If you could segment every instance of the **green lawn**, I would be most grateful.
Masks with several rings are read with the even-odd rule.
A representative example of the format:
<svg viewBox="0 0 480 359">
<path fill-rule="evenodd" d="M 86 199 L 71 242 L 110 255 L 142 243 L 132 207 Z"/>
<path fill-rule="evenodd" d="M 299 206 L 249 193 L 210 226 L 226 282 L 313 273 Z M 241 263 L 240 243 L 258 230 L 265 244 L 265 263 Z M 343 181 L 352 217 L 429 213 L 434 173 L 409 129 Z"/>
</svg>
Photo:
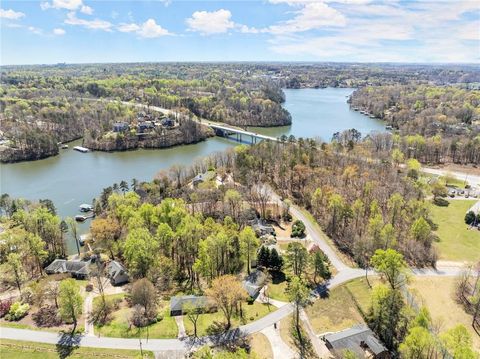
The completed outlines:
<svg viewBox="0 0 480 359">
<path fill-rule="evenodd" d="M 437 234 L 441 240 L 436 245 L 439 250 L 440 259 L 458 261 L 478 261 L 480 258 L 480 231 L 472 230 L 468 230 L 468 226 L 464 223 L 464 219 L 466 212 L 477 200 L 451 200 L 448 207 L 442 207 L 431 204 L 431 209 L 432 219 L 438 226 Z"/>
<path fill-rule="evenodd" d="M 270 298 L 281 301 L 288 302 L 288 298 L 285 292 L 288 282 L 287 282 L 283 273 L 272 273 L 272 281 L 268 284 L 267 293 Z"/>
<path fill-rule="evenodd" d="M 60 328 L 38 327 L 35 325 L 31 325 L 17 322 L 1 321 L 0 324 L 0 328 L 2 327 L 6 327 L 20 329 L 25 329 L 43 331 L 55 332 L 56 333 L 63 329 Z M 78 333 L 83 333 L 85 329 L 84 326 L 79 324 L 76 329 L 77 334 Z M 68 328 L 68 329 L 72 327 L 72 325 L 71 324 Z"/>
<path fill-rule="evenodd" d="M 141 358 L 140 351 L 130 350 L 119 350 L 95 348 L 88 348 L 84 347 L 78 348 L 58 348 L 54 345 L 30 342 L 26 341 L 19 341 L 4 339 L 0 340 L 0 358 L 5 359 L 48 359 L 65 358 L 88 359 L 95 357 L 120 359 Z M 154 358 L 153 352 L 144 352 L 144 358 Z"/>
<path fill-rule="evenodd" d="M 137 338 L 140 336 L 145 337 L 147 332 L 146 328 L 148 328 L 148 334 L 149 338 L 176 338 L 178 333 L 177 325 L 174 318 L 170 317 L 168 309 L 168 306 L 164 306 L 160 311 L 164 316 L 162 320 L 156 323 L 152 324 L 145 328 L 142 328 L 141 332 L 135 327 L 130 328 L 129 320 L 132 310 L 131 308 L 122 308 L 113 313 L 114 319 L 106 325 L 102 326 L 95 326 L 95 334 L 97 335 L 109 337 L 130 338 Z"/>
<path fill-rule="evenodd" d="M 366 312 L 370 305 L 370 299 L 371 291 L 366 282 L 365 278 L 359 278 L 344 284 L 331 290 L 328 297 L 319 299 L 305 309 L 311 324 L 317 334 L 328 332 L 343 330 L 348 328 L 355 324 L 364 322 L 361 313 L 357 308 L 356 302 L 363 312 Z M 370 282 L 373 286 L 375 279 L 370 277 Z"/>
<path fill-rule="evenodd" d="M 237 327 L 259 319 L 272 312 L 276 309 L 274 306 L 255 302 L 252 304 L 247 304 L 246 302 L 242 304 L 243 314 L 243 319 L 235 315 L 232 319 L 232 327 Z M 226 321 L 222 311 L 220 310 L 214 313 L 209 313 L 201 314 L 197 323 L 197 336 L 203 336 L 208 334 L 208 328 L 216 322 L 219 323 L 226 323 Z M 193 335 L 193 325 L 186 315 L 183 318 L 186 331 L 188 335 Z"/>
</svg>

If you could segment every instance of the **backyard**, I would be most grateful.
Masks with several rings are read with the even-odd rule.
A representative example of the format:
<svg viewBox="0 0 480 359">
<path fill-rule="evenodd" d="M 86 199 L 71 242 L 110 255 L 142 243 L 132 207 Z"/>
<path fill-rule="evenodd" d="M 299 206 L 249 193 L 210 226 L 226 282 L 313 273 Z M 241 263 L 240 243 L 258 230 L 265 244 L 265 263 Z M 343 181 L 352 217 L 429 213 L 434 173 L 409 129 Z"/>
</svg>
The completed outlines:
<svg viewBox="0 0 480 359">
<path fill-rule="evenodd" d="M 107 324 L 102 326 L 96 325 L 94 334 L 107 337 L 132 338 L 138 338 L 139 336 L 159 339 L 168 338 L 176 338 L 178 331 L 175 319 L 170 316 L 169 309 L 169 303 L 163 300 L 159 305 L 159 313 L 163 317 L 159 321 L 139 330 L 139 329 L 132 326 L 129 321 L 133 309 L 128 307 L 125 302 L 122 302 L 119 309 L 112 314 L 113 318 L 112 321 Z M 123 298 L 124 294 L 117 294 L 106 297 L 117 298 Z M 100 297 L 96 297 L 95 301 L 100 300 Z"/>
<path fill-rule="evenodd" d="M 464 218 L 467 211 L 477 200 L 449 200 L 450 204 L 446 207 L 437 206 L 432 204 L 431 209 L 432 219 L 438 226 L 436 233 L 439 237 L 440 241 L 436 245 L 439 250 L 440 259 L 456 261 L 476 261 L 480 260 L 480 231 L 468 229 L 468 226 L 464 223 Z"/>
<path fill-rule="evenodd" d="M 257 320 L 272 312 L 276 309 L 274 306 L 255 302 L 251 304 L 245 302 L 242 304 L 243 318 L 236 316 L 232 316 L 232 327 L 237 327 Z M 221 310 L 217 311 L 218 312 L 200 314 L 197 324 L 197 336 L 203 336 L 209 334 L 210 330 L 215 330 L 217 324 L 226 324 L 226 319 Z M 183 318 L 185 328 L 188 335 L 193 335 L 194 328 L 192 323 L 185 314 Z"/>
<path fill-rule="evenodd" d="M 315 300 L 314 304 L 305 308 L 307 314 L 310 322 L 316 334 L 339 331 L 350 327 L 355 324 L 364 323 L 360 309 L 365 312 L 369 309 L 371 291 L 364 277 L 346 283 L 331 290 L 327 298 Z M 369 278 L 372 285 L 375 283 L 375 279 Z"/>
</svg>

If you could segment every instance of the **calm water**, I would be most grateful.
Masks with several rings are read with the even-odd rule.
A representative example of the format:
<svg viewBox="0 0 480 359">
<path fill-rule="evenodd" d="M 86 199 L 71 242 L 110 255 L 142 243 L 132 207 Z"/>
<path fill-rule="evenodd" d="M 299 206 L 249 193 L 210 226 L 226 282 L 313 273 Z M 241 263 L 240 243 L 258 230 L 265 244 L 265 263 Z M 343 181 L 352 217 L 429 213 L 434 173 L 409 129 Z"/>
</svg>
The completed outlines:
<svg viewBox="0 0 480 359">
<path fill-rule="evenodd" d="M 196 159 L 227 148 L 237 144 L 231 140 L 216 137 L 201 143 L 159 150 L 141 150 L 115 153 L 93 152 L 84 154 L 71 149 L 81 141 L 70 143 L 70 148 L 61 151 L 59 156 L 37 161 L 0 165 L 0 193 L 7 193 L 13 197 L 19 197 L 35 200 L 48 198 L 54 202 L 60 216 L 76 216 L 80 203 L 90 203 L 94 197 L 98 196 L 103 188 L 126 179 L 130 184 L 133 177 L 139 180 L 151 180 L 158 171 L 169 167 L 174 164 L 190 165 Z M 256 132 L 277 136 L 284 134 L 300 137 L 319 137 L 325 140 L 330 140 L 334 132 L 355 128 L 364 134 L 374 130 L 383 130 L 384 126 L 381 122 L 349 110 L 346 97 L 353 91 L 353 89 L 320 89 L 285 90 L 286 96 L 285 108 L 292 114 L 293 125 L 276 128 L 255 128 Z M 81 232 L 87 232 L 89 220 L 80 225 Z M 74 250 L 74 244 L 69 243 L 70 250 Z"/>
</svg>

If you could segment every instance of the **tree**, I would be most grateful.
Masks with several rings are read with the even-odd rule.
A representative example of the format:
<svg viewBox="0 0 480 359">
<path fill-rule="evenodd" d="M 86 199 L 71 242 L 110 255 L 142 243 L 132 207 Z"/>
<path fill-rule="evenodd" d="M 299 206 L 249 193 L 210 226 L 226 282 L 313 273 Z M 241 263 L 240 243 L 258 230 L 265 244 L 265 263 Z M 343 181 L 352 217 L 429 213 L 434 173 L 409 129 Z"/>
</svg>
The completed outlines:
<svg viewBox="0 0 480 359">
<path fill-rule="evenodd" d="M 377 249 L 371 259 L 371 263 L 372 267 L 384 277 L 388 282 L 392 290 L 394 290 L 400 287 L 406 280 L 405 273 L 407 265 L 403 257 L 403 255 L 392 249 L 385 249 L 387 250 Z"/>
<path fill-rule="evenodd" d="M 21 287 L 26 278 L 26 273 L 24 267 L 22 263 L 20 254 L 13 252 L 8 254 L 6 264 L 7 268 L 10 272 L 17 287 L 21 294 Z"/>
<path fill-rule="evenodd" d="M 250 275 L 250 269 L 251 258 L 254 256 L 259 245 L 259 241 L 255 233 L 251 227 L 247 226 L 240 232 L 239 236 L 242 255 L 246 258 L 247 264 L 247 271 Z"/>
<path fill-rule="evenodd" d="M 153 320 L 156 316 L 156 311 L 157 301 L 156 292 L 154 286 L 148 279 L 144 278 L 133 283 L 131 293 L 131 299 L 133 304 L 141 306 L 143 308 L 143 312 L 147 320 L 149 321 Z"/>
<path fill-rule="evenodd" d="M 407 162 L 407 168 L 408 172 L 407 173 L 408 177 L 415 179 L 418 179 L 419 175 L 419 172 L 421 168 L 421 165 L 419 161 L 415 159 L 409 159 Z"/>
<path fill-rule="evenodd" d="M 394 148 L 391 155 L 393 161 L 395 165 L 398 165 L 404 162 L 404 155 L 401 150 Z"/>
<path fill-rule="evenodd" d="M 197 331 L 197 326 L 199 318 L 202 312 L 201 308 L 192 304 L 193 303 L 187 303 L 183 306 L 182 310 L 184 314 L 185 312 L 188 319 L 192 323 L 194 330 L 194 338 L 198 338 Z"/>
<path fill-rule="evenodd" d="M 74 238 L 77 250 L 78 255 L 80 256 L 80 248 L 78 234 L 78 227 L 76 222 L 73 218 L 69 217 L 66 218 L 66 223 L 67 223 L 72 233 L 72 235 Z"/>
<path fill-rule="evenodd" d="M 283 264 L 283 258 L 279 255 L 277 250 L 275 249 L 277 248 L 272 248 L 270 252 L 269 258 L 268 261 L 268 268 L 273 270 L 276 271 L 281 271 Z"/>
<path fill-rule="evenodd" d="M 135 228 L 129 232 L 124 244 L 124 256 L 130 272 L 132 276 L 142 278 L 146 276 L 154 260 L 155 254 L 158 250 L 158 242 L 154 240 L 154 239 L 150 233 L 146 228 Z"/>
<path fill-rule="evenodd" d="M 125 194 L 129 189 L 128 183 L 125 181 L 123 180 L 121 181 L 119 186 L 121 191 Z"/>
<path fill-rule="evenodd" d="M 97 246 L 101 248 L 105 248 L 109 253 L 112 260 L 114 259 L 114 250 L 117 238 L 120 236 L 121 229 L 117 220 L 108 216 L 107 218 L 98 218 L 94 219 L 91 223 L 90 230 L 92 237 L 95 241 Z"/>
<path fill-rule="evenodd" d="M 70 278 L 64 280 L 60 283 L 59 290 L 59 311 L 61 316 L 63 320 L 72 322 L 74 326 L 73 325 L 72 333 L 76 331 L 77 321 L 78 316 L 82 313 L 83 299 L 80 293 L 80 288 L 75 279 Z"/>
<path fill-rule="evenodd" d="M 291 238 L 292 237 L 296 237 L 303 238 L 305 234 L 305 225 L 301 220 L 297 220 L 293 223 L 292 228 Z"/>
<path fill-rule="evenodd" d="M 472 346 L 472 338 L 465 326 L 461 325 L 457 325 L 451 329 L 441 335 L 441 340 L 442 342 L 453 357 L 457 359 L 477 359 L 478 355 L 473 351 Z"/>
<path fill-rule="evenodd" d="M 297 242 L 292 242 L 288 244 L 286 253 L 287 263 L 288 266 L 295 276 L 300 277 L 304 271 L 307 265 L 308 261 L 308 253 L 305 247 L 301 243 Z"/>
<path fill-rule="evenodd" d="M 269 267 L 270 257 L 270 249 L 267 247 L 263 245 L 262 245 L 259 250 L 257 256 L 257 265 L 260 266 L 267 268 Z"/>
<path fill-rule="evenodd" d="M 328 279 L 331 277 L 331 273 L 328 267 L 325 263 L 325 257 L 323 253 L 319 250 L 318 250 L 313 253 L 312 257 L 313 257 L 312 261 L 314 272 L 314 281 L 317 285 L 317 278 L 320 277 L 323 279 Z"/>
<path fill-rule="evenodd" d="M 301 330 L 300 325 L 300 309 L 305 306 L 308 300 L 309 296 L 309 291 L 307 287 L 302 280 L 298 277 L 293 277 L 289 283 L 286 292 L 290 302 L 292 302 L 295 308 L 295 326 L 299 335 L 301 335 L 300 330 Z"/>
<path fill-rule="evenodd" d="M 437 356 L 433 356 L 435 350 L 435 340 L 427 328 L 417 326 L 410 329 L 407 336 L 402 344 L 400 344 L 399 350 L 402 355 L 402 358 L 411 359 L 431 359 Z"/>
<path fill-rule="evenodd" d="M 448 194 L 447 188 L 442 184 L 437 181 L 438 182 L 433 183 L 432 188 L 432 190 L 431 190 L 434 197 L 434 200 L 437 200 L 438 197 L 443 198 L 447 196 Z"/>
<path fill-rule="evenodd" d="M 224 275 L 213 280 L 210 288 L 205 291 L 207 295 L 215 301 L 223 313 L 227 321 L 226 329 L 231 328 L 231 319 L 234 312 L 238 305 L 248 297 L 247 293 L 238 280 L 232 275 Z"/>
<path fill-rule="evenodd" d="M 238 218 L 239 210 L 240 210 L 242 202 L 242 197 L 239 192 L 233 189 L 228 189 L 225 193 L 224 197 L 224 201 L 229 205 L 231 215 L 236 221 Z"/>
<path fill-rule="evenodd" d="M 431 228 L 427 221 L 422 217 L 420 217 L 414 221 L 411 227 L 411 233 L 413 237 L 416 241 L 422 242 L 426 242 L 430 236 Z"/>
</svg>

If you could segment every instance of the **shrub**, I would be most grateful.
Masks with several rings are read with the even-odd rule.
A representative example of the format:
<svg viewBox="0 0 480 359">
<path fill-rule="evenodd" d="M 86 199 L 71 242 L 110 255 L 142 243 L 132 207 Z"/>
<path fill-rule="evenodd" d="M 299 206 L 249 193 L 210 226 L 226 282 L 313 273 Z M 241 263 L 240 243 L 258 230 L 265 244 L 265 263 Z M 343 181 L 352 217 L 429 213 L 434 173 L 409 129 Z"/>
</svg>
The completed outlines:
<svg viewBox="0 0 480 359">
<path fill-rule="evenodd" d="M 16 302 L 12 304 L 8 313 L 4 318 L 8 321 L 17 321 L 21 319 L 27 314 L 29 309 L 30 309 L 30 305 L 26 303 L 24 305 L 20 302 Z"/>
<path fill-rule="evenodd" d="M 303 237 L 305 234 L 305 225 L 302 221 L 298 220 L 297 220 L 293 223 L 292 228 L 291 238 L 292 237 Z"/>
<path fill-rule="evenodd" d="M 49 305 L 41 308 L 35 313 L 31 316 L 38 327 L 46 327 L 59 326 L 62 322 L 61 318 L 58 314 L 57 308 L 53 305 Z"/>
<path fill-rule="evenodd" d="M 466 224 L 471 225 L 475 222 L 476 218 L 476 216 L 474 212 L 473 211 L 469 211 L 465 216 L 465 220 L 464 218 Z"/>
<path fill-rule="evenodd" d="M 449 205 L 449 201 L 441 197 L 438 197 L 433 200 L 434 204 L 438 206 L 447 207 Z"/>
<path fill-rule="evenodd" d="M 13 303 L 11 299 L 0 300 L 0 318 L 3 318 L 9 311 L 12 304 Z"/>
</svg>

